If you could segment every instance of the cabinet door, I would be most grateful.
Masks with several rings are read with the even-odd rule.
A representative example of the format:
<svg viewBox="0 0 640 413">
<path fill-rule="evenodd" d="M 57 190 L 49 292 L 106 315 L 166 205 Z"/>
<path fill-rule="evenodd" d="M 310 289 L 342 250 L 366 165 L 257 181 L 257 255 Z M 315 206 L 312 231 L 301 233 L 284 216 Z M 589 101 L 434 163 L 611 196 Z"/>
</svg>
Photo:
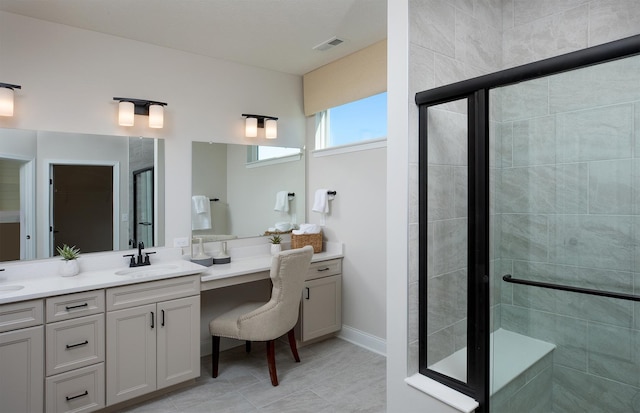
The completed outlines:
<svg viewBox="0 0 640 413">
<path fill-rule="evenodd" d="M 44 380 L 44 326 L 38 326 L 0 334 L 0 410 L 8 412 L 43 412 Z"/>
<path fill-rule="evenodd" d="M 107 313 L 107 404 L 110 405 L 156 390 L 156 331 L 158 323 L 155 304 L 140 306 Z"/>
<path fill-rule="evenodd" d="M 328 277 L 305 281 L 305 288 L 303 289 L 301 323 L 301 341 L 305 341 L 337 331 L 341 329 L 341 275 L 337 275 Z"/>
<path fill-rule="evenodd" d="M 157 345 L 158 354 L 157 367 L 157 385 L 158 389 L 185 381 L 200 376 L 200 348 L 199 344 L 200 332 L 200 295 L 158 303 L 157 307 L 158 314 Z"/>
</svg>

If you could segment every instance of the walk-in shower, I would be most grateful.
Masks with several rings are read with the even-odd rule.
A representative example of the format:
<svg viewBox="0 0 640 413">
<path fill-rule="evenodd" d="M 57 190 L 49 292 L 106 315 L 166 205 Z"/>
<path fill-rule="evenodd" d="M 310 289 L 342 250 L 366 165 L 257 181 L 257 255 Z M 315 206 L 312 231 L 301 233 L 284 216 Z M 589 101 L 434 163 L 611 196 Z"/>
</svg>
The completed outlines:
<svg viewBox="0 0 640 413">
<path fill-rule="evenodd" d="M 478 411 L 514 413 L 640 412 L 640 35 L 616 42 L 417 94 L 420 116 L 420 372 L 467 394 L 480 402 Z"/>
</svg>

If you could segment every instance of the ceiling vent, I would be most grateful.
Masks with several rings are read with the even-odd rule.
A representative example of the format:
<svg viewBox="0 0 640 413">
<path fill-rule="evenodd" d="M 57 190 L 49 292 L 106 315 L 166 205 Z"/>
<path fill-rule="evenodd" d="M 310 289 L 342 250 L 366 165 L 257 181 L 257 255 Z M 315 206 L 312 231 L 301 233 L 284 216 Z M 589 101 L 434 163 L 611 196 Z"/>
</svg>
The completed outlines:
<svg viewBox="0 0 640 413">
<path fill-rule="evenodd" d="M 329 49 L 339 45 L 345 41 L 336 37 L 334 37 L 312 48 L 315 50 L 321 51 L 325 51 Z"/>
</svg>

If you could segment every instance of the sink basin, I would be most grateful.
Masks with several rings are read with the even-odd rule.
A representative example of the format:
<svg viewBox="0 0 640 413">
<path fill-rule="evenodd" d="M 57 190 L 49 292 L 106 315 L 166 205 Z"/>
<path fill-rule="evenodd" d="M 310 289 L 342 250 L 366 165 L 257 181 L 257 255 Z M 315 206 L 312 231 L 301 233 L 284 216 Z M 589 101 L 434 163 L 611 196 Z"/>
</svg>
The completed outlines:
<svg viewBox="0 0 640 413">
<path fill-rule="evenodd" d="M 21 285 L 3 285 L 5 286 L 0 286 L 0 295 L 5 294 L 11 293 L 22 289 L 25 287 Z"/>
<path fill-rule="evenodd" d="M 172 272 L 178 269 L 179 265 L 169 264 L 167 265 L 154 265 L 141 267 L 131 268 L 120 270 L 115 272 L 116 275 L 123 276 L 127 276 L 135 278 L 167 274 Z"/>
</svg>

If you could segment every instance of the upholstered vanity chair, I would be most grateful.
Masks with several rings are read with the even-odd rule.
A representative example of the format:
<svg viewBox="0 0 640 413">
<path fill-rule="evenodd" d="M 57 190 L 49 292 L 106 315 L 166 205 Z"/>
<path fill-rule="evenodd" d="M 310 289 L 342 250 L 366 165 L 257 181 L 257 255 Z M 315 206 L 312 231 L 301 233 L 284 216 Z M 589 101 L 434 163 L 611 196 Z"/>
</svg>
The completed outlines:
<svg viewBox="0 0 640 413">
<path fill-rule="evenodd" d="M 267 357 L 270 376 L 273 386 L 277 386 L 278 382 L 275 363 L 275 340 L 287 333 L 292 353 L 296 362 L 300 361 L 296 346 L 294 327 L 297 322 L 299 314 L 299 307 L 305 278 L 314 251 L 310 245 L 305 247 L 282 252 L 273 257 L 270 272 L 272 287 L 271 299 L 267 302 L 249 302 L 242 304 L 212 320 L 209 325 L 210 333 L 212 337 L 212 377 L 218 377 L 218 368 L 220 337 L 226 337 L 246 341 L 246 348 L 249 353 L 251 341 L 266 341 Z"/>
</svg>

